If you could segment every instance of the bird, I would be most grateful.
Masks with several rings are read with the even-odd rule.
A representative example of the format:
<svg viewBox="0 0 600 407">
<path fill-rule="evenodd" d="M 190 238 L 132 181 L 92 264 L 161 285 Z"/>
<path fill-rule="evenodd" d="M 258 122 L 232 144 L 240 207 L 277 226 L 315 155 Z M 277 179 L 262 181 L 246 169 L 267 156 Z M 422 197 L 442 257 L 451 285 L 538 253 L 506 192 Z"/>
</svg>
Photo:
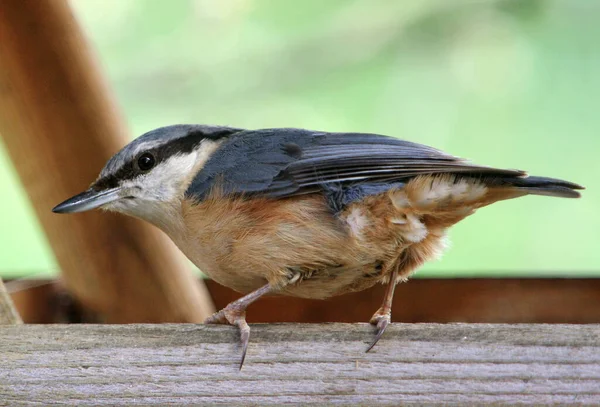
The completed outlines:
<svg viewBox="0 0 600 407">
<path fill-rule="evenodd" d="M 125 146 L 109 160 L 89 188 L 53 208 L 54 213 L 74 213 L 99 208 L 139 218 L 159 227 L 196 266 L 213 280 L 242 294 L 240 298 L 209 317 L 204 323 L 234 325 L 239 329 L 242 350 L 240 369 L 245 361 L 250 334 L 246 318 L 246 308 L 261 297 L 270 294 L 319 299 L 360 291 L 381 283 L 386 285 L 383 302 L 369 322 L 375 326 L 374 338 L 367 351 L 377 343 L 390 323 L 394 287 L 427 261 L 438 258 L 447 247 L 447 230 L 480 208 L 499 201 L 530 195 L 578 198 L 583 187 L 564 180 L 526 175 L 525 171 L 482 166 L 425 145 L 388 136 L 364 133 L 337 133 L 293 128 L 247 129 L 223 126 L 183 124 L 163 127 L 147 132 Z"/>
</svg>

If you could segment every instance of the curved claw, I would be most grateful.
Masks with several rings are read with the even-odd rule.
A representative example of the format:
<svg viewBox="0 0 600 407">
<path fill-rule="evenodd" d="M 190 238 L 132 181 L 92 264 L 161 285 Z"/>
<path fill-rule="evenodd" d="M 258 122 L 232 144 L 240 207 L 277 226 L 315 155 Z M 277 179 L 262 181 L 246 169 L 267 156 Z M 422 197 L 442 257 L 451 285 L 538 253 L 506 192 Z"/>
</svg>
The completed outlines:
<svg viewBox="0 0 600 407">
<path fill-rule="evenodd" d="M 246 356 L 250 334 L 250 328 L 245 319 L 245 310 L 239 308 L 235 306 L 230 305 L 209 317 L 203 322 L 206 324 L 228 324 L 237 326 L 240 332 L 240 337 L 242 348 L 242 357 L 238 368 L 241 370 Z"/>
<path fill-rule="evenodd" d="M 370 322 L 373 324 L 376 322 L 378 330 L 373 342 L 370 345 L 365 352 L 369 352 L 377 343 L 382 336 L 385 331 L 391 320 L 390 315 L 381 315 Z"/>
<path fill-rule="evenodd" d="M 242 355 L 241 360 L 239 366 L 239 370 L 241 370 L 243 366 L 245 359 L 247 351 L 249 341 L 250 333 L 250 328 L 244 319 L 238 322 L 237 324 L 239 328 L 242 348 Z"/>
<path fill-rule="evenodd" d="M 237 326 L 240 332 L 242 351 L 242 356 L 239 368 L 241 370 L 246 356 L 250 333 L 250 328 L 246 321 L 246 308 L 252 303 L 262 296 L 271 292 L 273 289 L 269 283 L 264 286 L 229 304 L 223 309 L 209 317 L 203 322 L 206 324 L 229 324 Z"/>
</svg>

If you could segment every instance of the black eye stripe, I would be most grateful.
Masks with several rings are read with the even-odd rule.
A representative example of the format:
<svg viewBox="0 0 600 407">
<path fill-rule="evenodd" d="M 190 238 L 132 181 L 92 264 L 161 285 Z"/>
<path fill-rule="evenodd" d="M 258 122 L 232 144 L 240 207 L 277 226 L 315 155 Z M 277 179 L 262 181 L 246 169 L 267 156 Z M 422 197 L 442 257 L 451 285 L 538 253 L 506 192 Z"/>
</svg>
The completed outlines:
<svg viewBox="0 0 600 407">
<path fill-rule="evenodd" d="M 155 161 L 153 167 L 155 167 L 170 157 L 176 154 L 185 154 L 190 152 L 196 148 L 204 139 L 212 140 L 216 140 L 227 137 L 241 130 L 230 128 L 223 128 L 205 132 L 202 128 L 189 130 L 185 136 L 173 139 L 159 146 L 142 151 L 130 158 L 119 168 L 115 171 L 102 177 L 95 182 L 92 187 L 96 190 L 100 190 L 117 187 L 122 180 L 130 180 L 145 172 L 140 167 L 138 161 L 141 156 L 145 153 L 152 154 Z"/>
</svg>

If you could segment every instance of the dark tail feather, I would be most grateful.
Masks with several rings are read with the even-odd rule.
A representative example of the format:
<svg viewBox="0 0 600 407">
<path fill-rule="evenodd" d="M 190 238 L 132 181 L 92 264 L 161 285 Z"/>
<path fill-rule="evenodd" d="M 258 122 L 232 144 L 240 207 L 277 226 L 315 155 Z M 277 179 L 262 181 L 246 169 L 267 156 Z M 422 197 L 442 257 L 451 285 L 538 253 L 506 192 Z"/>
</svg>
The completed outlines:
<svg viewBox="0 0 600 407">
<path fill-rule="evenodd" d="M 586 189 L 578 184 L 562 180 L 544 177 L 526 176 L 528 177 L 505 177 L 492 179 L 487 182 L 490 186 L 502 186 L 513 187 L 525 194 L 539 195 L 559 197 L 570 198 L 578 198 L 582 195 L 576 190 Z"/>
</svg>

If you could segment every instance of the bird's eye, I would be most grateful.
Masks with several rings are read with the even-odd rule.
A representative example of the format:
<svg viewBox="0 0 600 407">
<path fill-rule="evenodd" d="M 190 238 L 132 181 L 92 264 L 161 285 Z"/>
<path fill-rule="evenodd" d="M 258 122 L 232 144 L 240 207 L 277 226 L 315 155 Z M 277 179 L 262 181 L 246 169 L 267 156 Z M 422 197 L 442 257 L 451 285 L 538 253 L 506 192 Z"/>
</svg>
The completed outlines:
<svg viewBox="0 0 600 407">
<path fill-rule="evenodd" d="M 138 166 L 141 171 L 148 171 L 154 167 L 156 161 L 154 156 L 152 154 L 148 153 L 144 153 L 139 157 L 137 162 Z"/>
</svg>

